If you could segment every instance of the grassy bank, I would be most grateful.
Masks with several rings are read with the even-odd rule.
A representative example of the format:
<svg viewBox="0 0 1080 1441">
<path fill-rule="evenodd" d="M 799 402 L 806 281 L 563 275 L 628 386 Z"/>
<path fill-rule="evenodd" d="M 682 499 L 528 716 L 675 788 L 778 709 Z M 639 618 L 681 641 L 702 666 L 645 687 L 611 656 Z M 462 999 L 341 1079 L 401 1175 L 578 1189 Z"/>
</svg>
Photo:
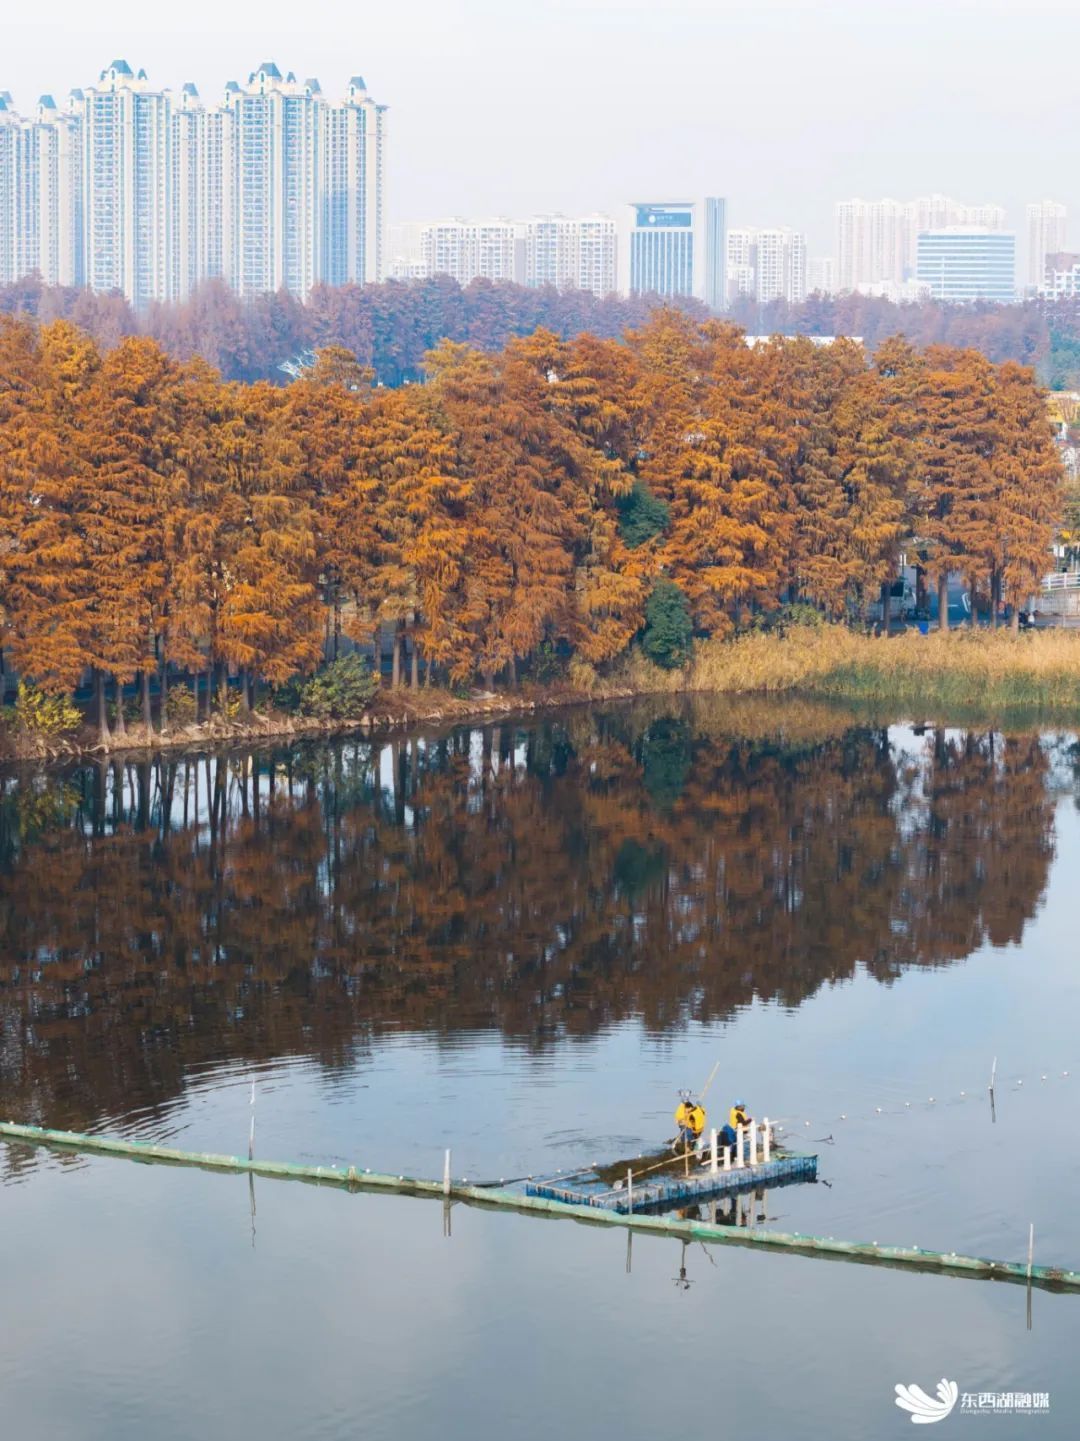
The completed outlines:
<svg viewBox="0 0 1080 1441">
<path fill-rule="evenodd" d="M 492 721 L 588 702 L 689 693 L 755 699 L 757 719 L 765 725 L 769 697 L 781 694 L 813 700 L 863 704 L 887 719 L 902 708 L 921 717 L 959 715 L 999 718 L 1006 712 L 1040 713 L 1080 726 L 1080 632 L 1049 631 L 1031 634 L 960 630 L 945 635 L 908 633 L 886 640 L 827 625 L 701 643 L 688 668 L 669 671 L 654 666 L 635 649 L 612 674 L 601 678 L 587 666 L 572 665 L 568 679 L 554 686 L 525 685 L 515 690 L 454 695 L 437 689 L 381 690 L 365 712 L 347 720 L 322 721 L 269 710 L 240 718 L 172 728 L 164 734 L 135 725 L 103 746 L 91 727 L 49 742 L 0 732 L 0 759 L 58 760 L 82 754 L 181 749 L 326 736 L 360 729 L 376 733 L 408 729 L 418 725 Z M 835 728 L 836 721 L 815 711 L 814 728 Z"/>
<path fill-rule="evenodd" d="M 1026 707 L 1080 718 L 1080 632 L 1057 630 L 1024 634 L 965 630 L 923 636 L 914 631 L 887 639 L 856 633 L 841 626 L 793 627 L 784 634 L 752 634 L 727 642 L 705 642 L 682 682 L 690 690 L 729 693 L 770 693 L 792 691 L 841 699 L 876 702 L 888 706 L 914 704 L 923 712 L 932 707 L 992 710 Z"/>
</svg>

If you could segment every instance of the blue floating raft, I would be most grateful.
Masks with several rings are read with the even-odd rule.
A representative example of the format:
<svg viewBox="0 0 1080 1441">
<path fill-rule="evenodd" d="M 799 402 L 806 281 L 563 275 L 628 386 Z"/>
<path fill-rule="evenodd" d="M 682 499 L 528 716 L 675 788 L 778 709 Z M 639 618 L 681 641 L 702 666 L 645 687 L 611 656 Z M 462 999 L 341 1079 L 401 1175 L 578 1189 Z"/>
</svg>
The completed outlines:
<svg viewBox="0 0 1080 1441">
<path fill-rule="evenodd" d="M 664 1171 L 632 1182 L 632 1213 L 660 1210 L 771 1185 L 817 1180 L 817 1154 L 785 1153 L 766 1162 L 714 1171 L 698 1167 L 688 1175 Z M 627 1215 L 631 1210 L 629 1190 L 624 1179 L 613 1186 L 592 1167 L 572 1174 L 537 1178 L 525 1183 L 525 1195 Z"/>
</svg>

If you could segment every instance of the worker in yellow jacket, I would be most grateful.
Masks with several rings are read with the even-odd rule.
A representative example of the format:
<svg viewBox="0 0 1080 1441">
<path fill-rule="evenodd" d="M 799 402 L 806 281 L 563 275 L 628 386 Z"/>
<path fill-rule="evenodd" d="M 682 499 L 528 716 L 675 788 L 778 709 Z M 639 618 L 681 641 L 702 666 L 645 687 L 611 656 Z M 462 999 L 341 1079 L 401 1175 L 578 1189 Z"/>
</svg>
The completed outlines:
<svg viewBox="0 0 1080 1441">
<path fill-rule="evenodd" d="M 719 1136 L 719 1142 L 720 1146 L 735 1148 L 737 1141 L 738 1127 L 747 1127 L 752 1123 L 752 1119 L 747 1115 L 745 1101 L 736 1101 L 729 1111 L 728 1124 L 723 1127 Z"/>
<path fill-rule="evenodd" d="M 729 1124 L 734 1132 L 740 1126 L 748 1127 L 752 1122 L 752 1118 L 746 1114 L 746 1103 L 742 1101 L 736 1101 L 729 1112 Z"/>
<path fill-rule="evenodd" d="M 680 1103 L 673 1114 L 678 1131 L 677 1142 L 685 1150 L 693 1150 L 704 1130 L 707 1118 L 704 1108 L 692 1100 L 689 1092 L 680 1092 Z"/>
</svg>

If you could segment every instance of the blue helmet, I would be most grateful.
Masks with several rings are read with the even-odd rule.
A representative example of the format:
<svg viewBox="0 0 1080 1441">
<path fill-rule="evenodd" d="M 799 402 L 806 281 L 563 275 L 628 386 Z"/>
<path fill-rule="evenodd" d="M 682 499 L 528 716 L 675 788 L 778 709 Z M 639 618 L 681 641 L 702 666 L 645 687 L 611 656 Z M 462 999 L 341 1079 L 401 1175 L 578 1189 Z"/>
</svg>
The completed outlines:
<svg viewBox="0 0 1080 1441">
<path fill-rule="evenodd" d="M 736 1108 L 741 1110 L 745 1108 L 746 1101 L 738 1100 L 734 1103 Z"/>
</svg>

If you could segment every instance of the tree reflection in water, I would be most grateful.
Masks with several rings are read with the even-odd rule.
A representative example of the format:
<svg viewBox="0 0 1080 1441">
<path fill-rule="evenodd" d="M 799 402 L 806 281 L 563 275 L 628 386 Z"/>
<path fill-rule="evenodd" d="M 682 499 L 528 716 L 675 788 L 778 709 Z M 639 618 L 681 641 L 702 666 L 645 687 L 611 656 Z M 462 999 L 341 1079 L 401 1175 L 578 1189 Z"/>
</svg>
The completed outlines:
<svg viewBox="0 0 1080 1441">
<path fill-rule="evenodd" d="M 668 701 L 416 738 L 347 740 L 284 750 L 81 765 L 59 776 L 8 776 L 0 800 L 0 1050 L 8 1114 L 70 1126 L 176 1097 L 191 1066 L 301 1054 L 338 1067 L 386 1028 L 437 1032 L 490 1027 L 539 1047 L 637 1015 L 654 1031 L 725 1016 L 757 997 L 797 1006 L 825 982 L 850 977 L 860 963 L 884 983 L 908 966 L 946 965 L 983 944 L 1016 941 L 1041 900 L 1054 848 L 1046 750 L 1035 736 L 929 730 L 913 750 L 896 748 L 887 731 L 808 706 L 766 707 L 723 700 L 682 707 Z"/>
</svg>

